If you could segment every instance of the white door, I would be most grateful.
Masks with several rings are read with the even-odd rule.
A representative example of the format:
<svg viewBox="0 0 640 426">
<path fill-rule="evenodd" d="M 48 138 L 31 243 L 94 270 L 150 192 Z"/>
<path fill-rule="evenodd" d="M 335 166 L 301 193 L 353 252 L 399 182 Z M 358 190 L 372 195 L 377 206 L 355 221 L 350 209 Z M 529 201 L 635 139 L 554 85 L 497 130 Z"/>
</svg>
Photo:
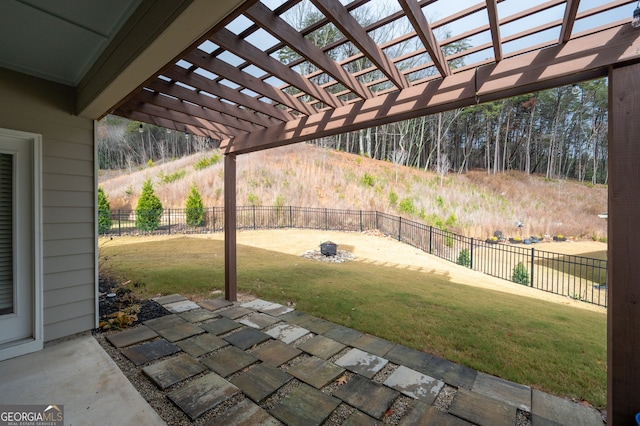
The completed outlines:
<svg viewBox="0 0 640 426">
<path fill-rule="evenodd" d="M 0 129 L 0 359 L 7 358 L 40 349 L 42 345 L 41 260 L 41 229 L 39 168 L 40 138 L 36 135 Z"/>
</svg>

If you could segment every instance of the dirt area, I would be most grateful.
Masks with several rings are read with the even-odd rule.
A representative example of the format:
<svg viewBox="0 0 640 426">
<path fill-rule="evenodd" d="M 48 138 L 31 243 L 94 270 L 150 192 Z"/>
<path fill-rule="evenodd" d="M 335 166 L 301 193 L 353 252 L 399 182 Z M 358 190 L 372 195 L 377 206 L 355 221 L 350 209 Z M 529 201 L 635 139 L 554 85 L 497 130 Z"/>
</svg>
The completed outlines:
<svg viewBox="0 0 640 426">
<path fill-rule="evenodd" d="M 480 273 L 444 260 L 386 236 L 381 236 L 376 233 L 364 233 L 291 229 L 273 230 L 240 231 L 237 235 L 237 244 L 244 245 L 295 255 L 301 255 L 308 250 L 316 250 L 322 242 L 329 241 L 335 242 L 340 250 L 346 250 L 354 254 L 357 261 L 392 267 L 409 268 L 418 271 L 438 274 L 449 278 L 452 282 L 515 294 L 604 313 L 606 309 L 598 306 L 516 284 Z M 537 244 L 536 249 L 552 252 L 577 255 L 596 252 L 606 251 L 607 244 L 591 241 L 576 242 L 568 241 L 559 243 L 550 242 Z M 184 235 L 172 236 L 122 238 L 119 243 L 135 242 L 180 237 Z M 223 240 L 225 235 L 221 234 L 193 235 L 194 238 L 204 238 Z"/>
</svg>

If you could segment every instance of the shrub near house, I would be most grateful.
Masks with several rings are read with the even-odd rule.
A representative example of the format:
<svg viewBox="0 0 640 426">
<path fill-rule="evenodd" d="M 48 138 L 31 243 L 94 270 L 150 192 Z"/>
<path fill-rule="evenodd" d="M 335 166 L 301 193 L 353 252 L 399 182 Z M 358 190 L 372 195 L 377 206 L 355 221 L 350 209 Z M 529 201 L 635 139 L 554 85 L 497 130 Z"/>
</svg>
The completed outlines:
<svg viewBox="0 0 640 426">
<path fill-rule="evenodd" d="M 136 227 L 142 231 L 153 231 L 159 229 L 159 223 L 163 210 L 163 206 L 159 199 L 155 194 L 151 180 L 146 180 L 143 185 L 142 192 L 137 204 L 136 211 Z"/>
</svg>

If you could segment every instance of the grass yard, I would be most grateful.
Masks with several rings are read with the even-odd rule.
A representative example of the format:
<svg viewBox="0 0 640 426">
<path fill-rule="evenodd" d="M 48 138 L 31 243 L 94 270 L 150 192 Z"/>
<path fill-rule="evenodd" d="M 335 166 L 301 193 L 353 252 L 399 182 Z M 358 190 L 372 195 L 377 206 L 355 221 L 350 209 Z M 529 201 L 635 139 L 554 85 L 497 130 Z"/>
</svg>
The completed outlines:
<svg viewBox="0 0 640 426">
<path fill-rule="evenodd" d="M 606 318 L 605 314 L 455 283 L 445 275 L 355 261 L 341 264 L 318 262 L 293 255 L 238 245 L 238 287 L 240 292 L 249 292 L 263 299 L 281 303 L 294 302 L 301 311 L 460 363 L 481 371 L 556 394 L 585 400 L 600 408 L 606 406 Z M 123 280 L 132 280 L 130 285 L 141 298 L 177 292 L 190 297 L 210 298 L 213 290 L 224 288 L 223 241 L 186 237 L 151 240 L 124 237 L 102 241 L 100 249 L 101 270 Z"/>
</svg>

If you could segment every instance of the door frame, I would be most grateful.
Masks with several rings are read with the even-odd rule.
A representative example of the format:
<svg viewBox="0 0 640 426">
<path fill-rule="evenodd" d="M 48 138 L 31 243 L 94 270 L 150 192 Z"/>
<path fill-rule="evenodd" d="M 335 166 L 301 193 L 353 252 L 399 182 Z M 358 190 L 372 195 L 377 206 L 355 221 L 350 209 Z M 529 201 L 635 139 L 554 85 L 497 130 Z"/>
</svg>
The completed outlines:
<svg viewBox="0 0 640 426">
<path fill-rule="evenodd" d="M 0 360 L 6 359 L 43 349 L 43 251 L 42 196 L 42 135 L 33 133 L 0 128 L 0 136 L 9 138 L 22 139 L 26 143 L 31 144 L 32 157 L 30 163 L 33 180 L 31 191 L 25 195 L 29 196 L 31 204 L 32 214 L 29 222 L 31 234 L 33 238 L 33 247 L 31 252 L 33 280 L 32 284 L 32 333 L 30 337 L 8 342 L 0 346 Z M 19 276 L 17 285 L 22 285 Z"/>
</svg>

